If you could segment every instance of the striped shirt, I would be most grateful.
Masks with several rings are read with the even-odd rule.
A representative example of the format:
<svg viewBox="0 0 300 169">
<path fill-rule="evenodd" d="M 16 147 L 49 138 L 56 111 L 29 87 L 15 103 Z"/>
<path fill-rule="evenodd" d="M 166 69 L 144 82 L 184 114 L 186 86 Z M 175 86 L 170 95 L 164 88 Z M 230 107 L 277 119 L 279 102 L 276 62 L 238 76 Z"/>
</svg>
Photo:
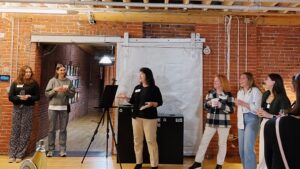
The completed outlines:
<svg viewBox="0 0 300 169">
<path fill-rule="evenodd" d="M 207 117 L 206 126 L 213 127 L 222 127 L 226 128 L 231 127 L 230 116 L 231 113 L 233 113 L 234 99 L 231 93 L 232 92 L 224 92 L 220 94 L 217 94 L 215 90 L 211 90 L 206 97 L 206 99 L 204 105 L 207 110 Z M 221 107 L 220 108 L 216 107 L 217 108 L 211 106 L 208 102 L 216 98 L 218 98 L 220 103 L 221 103 Z"/>
</svg>

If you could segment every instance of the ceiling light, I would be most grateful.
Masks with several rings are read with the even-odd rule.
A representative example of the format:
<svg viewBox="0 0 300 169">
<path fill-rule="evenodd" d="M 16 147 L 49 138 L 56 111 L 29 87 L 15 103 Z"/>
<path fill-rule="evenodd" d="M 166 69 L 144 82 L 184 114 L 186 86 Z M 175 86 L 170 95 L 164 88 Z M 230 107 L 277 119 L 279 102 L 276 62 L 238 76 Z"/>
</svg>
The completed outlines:
<svg viewBox="0 0 300 169">
<path fill-rule="evenodd" d="M 109 55 L 105 55 L 102 57 L 101 58 L 99 62 L 99 64 L 107 65 L 111 65 L 113 63 L 111 57 L 107 56 Z"/>
</svg>

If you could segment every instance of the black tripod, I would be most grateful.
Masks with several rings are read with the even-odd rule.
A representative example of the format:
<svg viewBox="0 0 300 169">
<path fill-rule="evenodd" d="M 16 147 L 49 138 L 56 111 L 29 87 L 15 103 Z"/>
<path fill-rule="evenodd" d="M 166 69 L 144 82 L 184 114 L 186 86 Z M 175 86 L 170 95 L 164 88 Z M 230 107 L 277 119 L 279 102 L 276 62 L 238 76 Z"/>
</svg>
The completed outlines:
<svg viewBox="0 0 300 169">
<path fill-rule="evenodd" d="M 112 105 L 115 95 L 116 91 L 118 86 L 114 85 L 107 85 L 105 88 L 103 95 L 103 100 L 105 100 L 106 101 L 102 101 L 100 105 L 103 105 L 101 106 L 104 110 L 103 114 L 102 114 L 100 119 L 89 144 L 81 163 L 83 163 L 84 160 L 91 145 L 91 144 L 94 140 L 95 135 L 98 133 L 98 130 L 101 123 L 102 123 L 102 127 L 104 125 L 105 115 L 107 119 L 106 126 L 106 159 L 108 156 L 108 149 L 109 131 L 109 127 L 111 128 L 113 140 L 116 148 L 117 150 L 117 158 L 120 159 L 118 152 L 118 146 L 115 137 L 115 133 L 113 129 L 113 128 L 109 111 L 110 108 L 113 108 Z M 122 169 L 122 163 L 120 162 L 119 161 L 120 167 Z"/>
</svg>

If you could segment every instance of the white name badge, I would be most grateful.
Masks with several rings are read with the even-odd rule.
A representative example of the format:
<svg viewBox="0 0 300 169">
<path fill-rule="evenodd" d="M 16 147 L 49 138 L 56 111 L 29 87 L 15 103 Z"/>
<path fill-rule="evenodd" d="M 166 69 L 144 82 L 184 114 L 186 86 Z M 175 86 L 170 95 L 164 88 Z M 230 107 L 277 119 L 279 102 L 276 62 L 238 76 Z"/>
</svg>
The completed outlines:
<svg viewBox="0 0 300 169">
<path fill-rule="evenodd" d="M 136 89 L 135 92 L 136 93 L 141 91 L 141 89 Z"/>
<path fill-rule="evenodd" d="M 19 84 L 18 86 L 17 84 L 17 88 L 23 88 L 24 85 L 23 84 Z"/>
</svg>

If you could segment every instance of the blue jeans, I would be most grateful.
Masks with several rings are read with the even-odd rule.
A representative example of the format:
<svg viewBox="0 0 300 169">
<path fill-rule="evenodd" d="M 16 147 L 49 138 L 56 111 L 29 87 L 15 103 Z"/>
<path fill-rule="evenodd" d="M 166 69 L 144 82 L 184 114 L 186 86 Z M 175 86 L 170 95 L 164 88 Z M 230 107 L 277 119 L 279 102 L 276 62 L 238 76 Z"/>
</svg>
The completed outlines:
<svg viewBox="0 0 300 169">
<path fill-rule="evenodd" d="M 244 129 L 238 129 L 239 150 L 240 157 L 243 165 L 243 169 L 256 169 L 256 160 L 255 147 L 256 139 L 259 129 L 259 120 L 258 116 L 251 113 L 246 113 L 243 115 L 244 119 Z"/>
</svg>

